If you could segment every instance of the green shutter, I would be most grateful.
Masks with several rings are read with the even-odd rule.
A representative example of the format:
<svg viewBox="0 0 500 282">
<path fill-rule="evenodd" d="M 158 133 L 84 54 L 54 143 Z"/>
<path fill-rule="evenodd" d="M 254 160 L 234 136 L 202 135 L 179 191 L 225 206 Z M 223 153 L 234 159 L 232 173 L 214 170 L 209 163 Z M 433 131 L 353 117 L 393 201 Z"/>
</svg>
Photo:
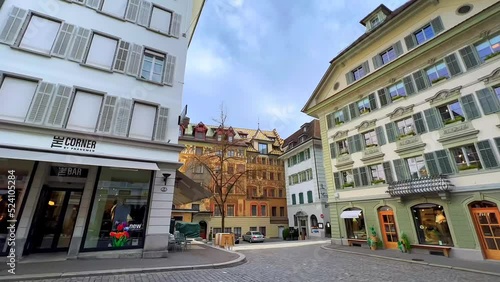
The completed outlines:
<svg viewBox="0 0 500 282">
<path fill-rule="evenodd" d="M 395 123 L 394 122 L 390 122 L 385 125 L 387 133 L 388 141 L 390 143 L 395 142 L 398 136 L 397 128 Z"/>
<path fill-rule="evenodd" d="M 365 73 L 366 76 L 369 72 L 370 74 L 370 69 L 368 61 L 364 61 L 366 62 L 362 63 L 362 67 Z"/>
<path fill-rule="evenodd" d="M 327 115 L 326 114 L 327 125 L 328 129 L 330 129 L 334 128 L 335 124 L 334 119 L 334 115 L 335 114 L 331 113 Z"/>
<path fill-rule="evenodd" d="M 428 174 L 431 176 L 436 176 L 440 175 L 439 168 L 437 163 L 436 158 L 433 152 L 429 153 L 427 153 L 423 156 L 425 156 L 425 160 L 428 171 Z"/>
<path fill-rule="evenodd" d="M 411 75 L 404 77 L 403 80 L 407 96 L 408 95 L 412 95 L 416 93 L 416 92 Z"/>
<path fill-rule="evenodd" d="M 377 109 L 377 105 L 376 100 L 375 93 L 373 93 L 368 96 L 369 98 L 369 102 L 371 111 L 375 111 L 373 110 Z"/>
<path fill-rule="evenodd" d="M 442 21 L 439 15 L 438 17 L 434 18 L 430 23 L 433 29 L 435 34 L 437 34 L 443 31 L 444 30 L 444 26 Z"/>
<path fill-rule="evenodd" d="M 425 72 L 426 71 L 420 70 L 412 74 L 418 91 L 421 91 L 427 89 L 429 85 L 428 78 Z"/>
<path fill-rule="evenodd" d="M 354 147 L 355 151 L 353 152 L 358 152 L 363 150 L 363 146 L 361 141 L 362 137 L 361 139 L 361 134 L 357 134 L 353 136 L 354 138 Z"/>
<path fill-rule="evenodd" d="M 313 196 L 312 191 L 307 191 L 308 204 L 309 203 L 313 203 Z"/>
<path fill-rule="evenodd" d="M 350 121 L 349 111 L 348 106 L 344 106 L 346 107 L 342 108 L 342 110 L 344 118 L 344 122 L 346 122 Z"/>
<path fill-rule="evenodd" d="M 414 48 L 417 44 L 416 40 L 413 34 L 410 34 L 404 38 L 406 46 L 408 51 Z"/>
<path fill-rule="evenodd" d="M 378 94 L 381 108 L 387 105 L 392 102 L 390 98 L 389 100 L 387 97 L 386 91 L 387 92 L 385 88 L 378 90 Z"/>
<path fill-rule="evenodd" d="M 355 187 L 360 187 L 361 185 L 360 177 L 358 168 L 354 168 L 356 169 L 353 169 L 353 173 L 354 183 Z"/>
<path fill-rule="evenodd" d="M 331 157 L 332 159 L 337 157 L 336 147 L 336 143 L 334 142 L 335 143 L 330 143 L 330 151 Z"/>
<path fill-rule="evenodd" d="M 349 111 L 351 116 L 351 119 L 355 119 L 354 118 L 359 116 L 359 110 L 356 104 L 357 103 L 352 103 L 347 107 L 349 107 Z"/>
<path fill-rule="evenodd" d="M 372 59 L 374 66 L 375 70 L 376 69 L 382 66 L 383 64 L 382 58 L 381 58 L 380 54 L 378 54 L 372 58 Z"/>
<path fill-rule="evenodd" d="M 395 159 L 397 160 L 393 160 L 394 167 L 396 174 L 397 180 L 400 181 L 409 179 L 409 173 L 407 173 L 407 169 L 406 162 L 404 159 Z"/>
<path fill-rule="evenodd" d="M 384 163 L 383 162 L 383 166 L 385 177 L 386 183 L 388 184 L 394 182 L 394 180 L 391 168 L 391 163 L 392 162 L 388 161 Z"/>
<path fill-rule="evenodd" d="M 429 132 L 437 130 L 443 127 L 443 123 L 441 118 L 436 108 L 429 108 L 431 109 L 424 110 L 425 119 L 426 119 L 428 127 Z"/>
<path fill-rule="evenodd" d="M 383 128 L 382 126 L 379 126 L 375 128 L 375 130 L 377 138 L 377 142 L 379 146 L 386 144 L 386 141 Z"/>
<path fill-rule="evenodd" d="M 340 178 L 340 174 L 339 172 L 335 172 L 334 174 L 333 172 L 334 177 L 335 189 L 341 189 L 343 188 L 341 184 Z"/>
<path fill-rule="evenodd" d="M 450 160 L 450 158 L 447 152 L 447 150 L 440 150 L 435 152 L 436 158 L 440 169 L 440 173 L 443 174 L 452 174 L 454 173 L 454 169 Z"/>
<path fill-rule="evenodd" d="M 496 98 L 494 94 L 489 88 L 485 88 L 476 92 L 481 106 L 485 115 L 494 113 L 500 111 L 500 103 L 497 97 Z"/>
<path fill-rule="evenodd" d="M 421 112 L 417 112 L 419 113 L 414 114 L 413 117 L 415 124 L 416 130 L 418 134 L 426 133 L 427 131 L 426 129 L 424 120 Z"/>
<path fill-rule="evenodd" d="M 467 70 L 471 69 L 479 65 L 480 63 L 476 50 L 474 46 L 468 46 L 458 51 L 460 54 L 465 64 Z"/>
<path fill-rule="evenodd" d="M 367 171 L 366 167 L 360 167 L 359 170 L 360 179 L 362 187 L 363 186 L 367 186 L 369 185 L 369 181 L 367 173 Z"/>
<path fill-rule="evenodd" d="M 300 193 L 299 194 L 299 204 L 304 204 L 304 196 L 302 192 Z"/>
<path fill-rule="evenodd" d="M 292 205 L 296 205 L 296 194 L 292 194 Z"/>
<path fill-rule="evenodd" d="M 395 49 L 396 56 L 398 56 L 398 57 L 403 54 L 402 44 L 401 41 L 397 41 L 393 46 L 394 51 Z"/>
<path fill-rule="evenodd" d="M 354 77 L 352 73 L 353 72 L 349 72 L 347 73 L 346 74 L 346 79 L 347 85 L 348 85 L 354 82 Z"/>
<path fill-rule="evenodd" d="M 489 140 L 485 140 L 477 143 L 477 146 L 479 150 L 480 155 L 482 159 L 482 163 L 484 168 L 493 168 L 498 167 L 498 162 L 496 158 L 495 154 L 491 147 Z"/>
<path fill-rule="evenodd" d="M 354 138 L 355 137 L 351 136 L 347 138 L 348 148 L 349 154 L 351 154 L 355 152 Z"/>
<path fill-rule="evenodd" d="M 461 73 L 462 73 L 462 71 L 456 57 L 455 53 L 453 53 L 448 56 L 445 57 L 445 61 L 448 68 L 450 72 L 451 77 L 452 77 Z"/>
<path fill-rule="evenodd" d="M 495 141 L 498 152 L 500 153 L 500 137 L 498 137 L 494 139 Z"/>
<path fill-rule="evenodd" d="M 473 94 L 469 94 L 460 98 L 460 102 L 464 110 L 465 114 L 467 120 L 471 120 L 476 119 L 481 117 L 481 115 L 475 101 L 474 96 Z"/>
</svg>

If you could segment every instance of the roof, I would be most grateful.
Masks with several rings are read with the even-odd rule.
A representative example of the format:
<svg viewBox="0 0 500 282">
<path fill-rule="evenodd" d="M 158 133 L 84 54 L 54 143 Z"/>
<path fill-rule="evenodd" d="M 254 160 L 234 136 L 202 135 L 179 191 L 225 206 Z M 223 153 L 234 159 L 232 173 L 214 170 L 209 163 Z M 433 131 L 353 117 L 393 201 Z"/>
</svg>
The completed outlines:
<svg viewBox="0 0 500 282">
<path fill-rule="evenodd" d="M 308 123 L 303 124 L 301 128 L 284 140 L 285 147 L 289 145 L 290 143 L 294 143 L 297 145 L 302 142 L 300 142 L 300 138 L 305 135 L 305 138 L 303 142 L 313 139 L 321 139 L 321 137 L 320 124 L 318 119 L 314 119 Z M 305 132 L 304 130 L 305 127 Z"/>
</svg>

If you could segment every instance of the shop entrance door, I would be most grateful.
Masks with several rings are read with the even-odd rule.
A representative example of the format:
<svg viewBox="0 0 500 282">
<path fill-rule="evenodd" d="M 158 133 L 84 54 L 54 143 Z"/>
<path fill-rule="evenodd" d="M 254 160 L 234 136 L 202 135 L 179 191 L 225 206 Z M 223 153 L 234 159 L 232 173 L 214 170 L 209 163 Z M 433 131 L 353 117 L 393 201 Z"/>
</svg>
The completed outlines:
<svg viewBox="0 0 500 282">
<path fill-rule="evenodd" d="M 500 213 L 497 207 L 491 207 L 489 208 L 473 208 L 471 209 L 474 219 L 478 235 L 479 235 L 483 251 L 485 255 L 486 259 L 491 259 L 500 260 Z"/>
<path fill-rule="evenodd" d="M 44 188 L 41 193 L 30 233 L 30 239 L 27 247 L 29 252 L 49 252 L 66 251 L 69 247 L 77 217 L 82 194 L 81 190 L 58 189 L 50 188 Z"/>
<path fill-rule="evenodd" d="M 385 247 L 388 248 L 393 249 L 397 249 L 398 247 L 398 238 L 395 221 L 394 219 L 394 215 L 392 210 L 386 210 L 382 211 L 383 210 L 379 211 L 379 217 L 381 225 L 382 235 L 384 242 Z"/>
</svg>

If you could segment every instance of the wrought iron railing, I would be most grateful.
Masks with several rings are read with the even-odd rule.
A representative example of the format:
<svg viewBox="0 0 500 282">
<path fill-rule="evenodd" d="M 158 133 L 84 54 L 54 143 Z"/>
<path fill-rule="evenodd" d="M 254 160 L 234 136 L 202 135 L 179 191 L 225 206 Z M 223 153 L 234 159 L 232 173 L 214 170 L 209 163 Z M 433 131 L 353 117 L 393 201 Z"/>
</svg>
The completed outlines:
<svg viewBox="0 0 500 282">
<path fill-rule="evenodd" d="M 453 185 L 448 178 L 444 175 L 440 175 L 438 176 L 431 176 L 399 181 L 389 183 L 389 185 L 387 193 L 394 197 L 400 196 L 421 194 L 436 193 L 447 192 L 452 190 Z"/>
</svg>

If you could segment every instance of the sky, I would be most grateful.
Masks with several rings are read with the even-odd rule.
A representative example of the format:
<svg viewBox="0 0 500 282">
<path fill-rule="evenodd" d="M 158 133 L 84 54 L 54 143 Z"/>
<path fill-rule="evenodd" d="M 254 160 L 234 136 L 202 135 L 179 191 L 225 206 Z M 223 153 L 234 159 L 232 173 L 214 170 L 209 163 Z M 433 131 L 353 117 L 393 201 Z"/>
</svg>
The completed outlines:
<svg viewBox="0 0 500 282">
<path fill-rule="evenodd" d="M 220 107 L 222 103 L 227 115 L 226 126 L 269 130 L 276 129 L 282 138 L 286 138 L 307 122 L 314 118 L 300 112 L 328 67 L 331 59 L 365 32 L 365 27 L 358 22 L 382 3 L 393 11 L 407 0 L 207 0 L 188 52 L 184 86 L 183 104 L 188 106 L 188 115 L 193 123 L 217 124 L 213 121 L 220 115 Z"/>
</svg>

